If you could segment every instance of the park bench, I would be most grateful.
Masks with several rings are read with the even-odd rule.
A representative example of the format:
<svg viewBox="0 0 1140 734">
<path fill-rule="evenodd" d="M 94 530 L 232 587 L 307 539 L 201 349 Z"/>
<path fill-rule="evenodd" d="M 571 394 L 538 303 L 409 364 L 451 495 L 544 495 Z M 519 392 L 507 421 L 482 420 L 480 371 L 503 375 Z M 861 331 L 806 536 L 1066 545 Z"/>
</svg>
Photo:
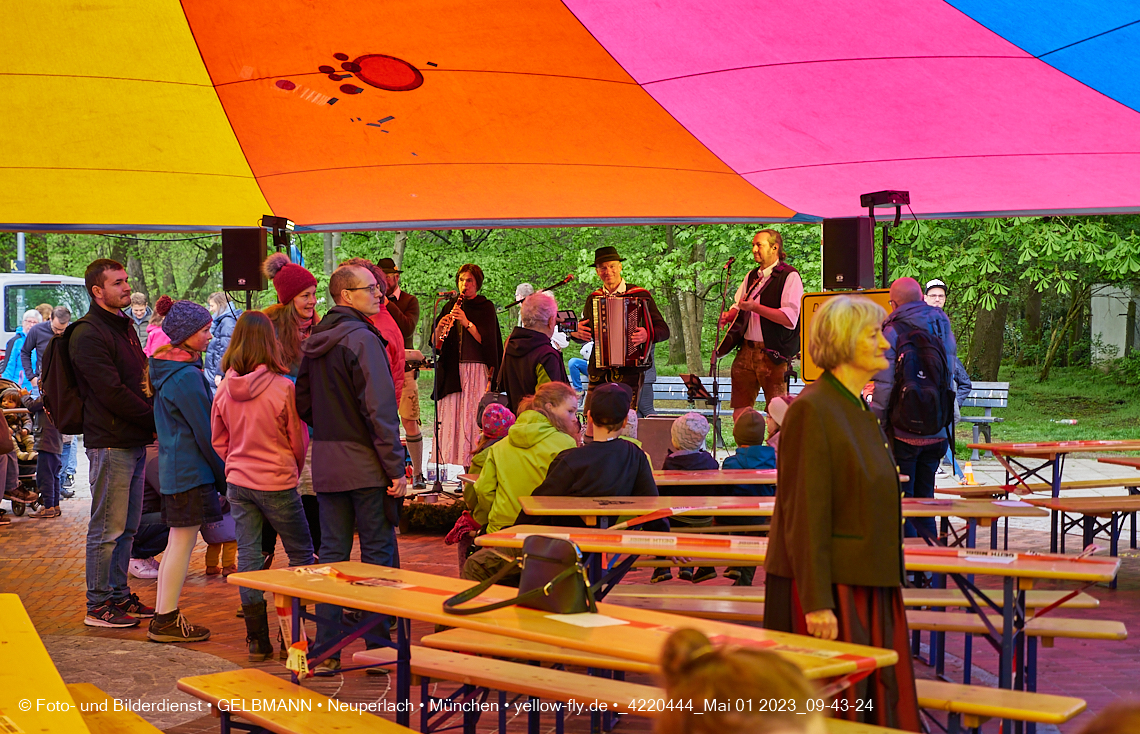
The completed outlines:
<svg viewBox="0 0 1140 734">
<path fill-rule="evenodd" d="M 126 710 L 115 711 L 114 701 L 107 693 L 90 683 L 67 684 L 68 690 L 79 709 L 81 715 L 91 734 L 161 734 L 161 730 L 157 728 L 132 711 Z"/>
<path fill-rule="evenodd" d="M 920 708 L 945 712 L 951 716 L 951 726 L 977 727 L 990 718 L 997 717 L 1035 723 L 1064 723 L 1084 710 L 1086 703 L 1082 699 L 945 683 L 919 679 L 916 683 Z M 453 650 L 468 654 L 505 657 L 630 672 L 645 672 L 644 664 L 515 639 L 509 639 L 489 633 L 460 630 L 451 630 L 423 637 L 421 641 L 424 646 L 439 650 Z M 892 731 L 881 727 L 828 719 L 828 734 L 869 734 Z M 642 698 L 661 698 L 664 691 L 650 686 L 642 686 Z M 533 671 L 533 667 L 523 666 L 524 673 Z M 357 653 L 357 662 L 365 653 Z M 630 712 L 645 715 L 651 712 Z M 416 664 L 413 653 L 413 669 Z"/>
<path fill-rule="evenodd" d="M 680 376 L 658 376 L 652 385 L 654 401 L 679 402 L 688 403 L 688 407 L 655 407 L 654 414 L 663 415 L 679 415 L 692 411 L 708 416 L 712 416 L 712 408 L 701 401 L 697 403 L 689 401 L 687 389 Z M 720 399 L 720 413 L 731 414 L 730 400 L 731 396 L 731 378 L 726 369 L 723 374 L 717 379 Z M 799 379 L 792 381 L 789 392 L 793 395 L 798 395 L 806 385 Z M 709 377 L 701 377 L 702 384 L 711 395 L 713 392 L 713 378 Z"/>
<path fill-rule="evenodd" d="M 992 442 L 991 430 L 992 424 L 1002 422 L 1004 418 L 992 416 L 992 408 L 1008 408 L 1009 382 L 974 382 L 968 397 L 960 403 L 960 408 L 984 408 L 984 416 L 970 416 L 962 415 L 960 421 L 972 424 L 973 443 L 979 443 L 979 432 L 986 436 L 986 442 Z M 974 449 L 970 460 L 975 461 L 979 459 L 978 451 Z"/>
<path fill-rule="evenodd" d="M 315 732 L 336 732 L 340 734 L 411 734 L 412 730 L 379 716 L 361 715 L 360 710 L 334 708 L 337 702 L 330 698 L 259 669 L 241 669 L 206 675 L 181 678 L 176 685 L 182 691 L 211 704 L 212 712 L 221 719 L 222 734 L 231 731 L 231 718 L 237 716 L 249 723 L 275 734 L 309 734 Z M 284 705 L 265 706 L 266 701 L 279 702 Z"/>
</svg>

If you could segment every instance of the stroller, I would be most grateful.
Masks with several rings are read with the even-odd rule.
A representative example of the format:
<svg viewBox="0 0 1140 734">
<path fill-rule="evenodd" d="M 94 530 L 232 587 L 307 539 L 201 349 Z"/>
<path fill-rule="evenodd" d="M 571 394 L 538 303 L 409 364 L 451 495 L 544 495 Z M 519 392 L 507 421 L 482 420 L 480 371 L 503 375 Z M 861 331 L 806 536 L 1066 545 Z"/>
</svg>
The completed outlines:
<svg viewBox="0 0 1140 734">
<path fill-rule="evenodd" d="M 38 510 L 41 506 L 38 500 L 38 487 L 36 479 L 36 471 L 37 461 L 33 459 L 28 461 L 22 460 L 18 462 L 18 488 L 19 494 L 18 498 L 5 495 L 5 499 L 10 500 L 13 514 L 21 517 L 29 506 L 33 511 Z M 9 388 L 19 388 L 18 384 L 10 380 L 0 379 L 0 393 Z"/>
</svg>

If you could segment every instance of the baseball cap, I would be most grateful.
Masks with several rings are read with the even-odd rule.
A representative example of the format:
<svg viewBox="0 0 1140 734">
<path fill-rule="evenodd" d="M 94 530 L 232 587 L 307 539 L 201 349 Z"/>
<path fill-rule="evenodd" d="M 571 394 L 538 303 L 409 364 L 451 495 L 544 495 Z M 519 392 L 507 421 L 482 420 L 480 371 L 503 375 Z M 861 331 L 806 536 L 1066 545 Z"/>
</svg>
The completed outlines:
<svg viewBox="0 0 1140 734">
<path fill-rule="evenodd" d="M 589 412 L 594 423 L 603 426 L 619 426 L 626 417 L 631 407 L 632 395 L 632 389 L 627 385 L 620 383 L 606 383 L 596 389 L 590 399 Z"/>
<path fill-rule="evenodd" d="M 932 287 L 938 287 L 943 289 L 944 293 L 948 293 L 948 289 L 946 285 L 942 280 L 938 279 L 932 279 L 925 284 L 924 293 L 928 293 Z"/>
</svg>

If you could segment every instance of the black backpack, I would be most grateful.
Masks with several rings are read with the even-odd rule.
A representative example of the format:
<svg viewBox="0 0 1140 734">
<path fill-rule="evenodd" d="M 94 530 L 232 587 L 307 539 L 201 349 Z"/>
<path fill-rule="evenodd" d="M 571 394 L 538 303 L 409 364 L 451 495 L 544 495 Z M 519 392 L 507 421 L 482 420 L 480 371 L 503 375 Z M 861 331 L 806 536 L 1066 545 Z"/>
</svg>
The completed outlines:
<svg viewBox="0 0 1140 734">
<path fill-rule="evenodd" d="M 893 387 L 887 408 L 887 419 L 892 428 L 927 437 L 939 433 L 953 422 L 955 397 L 952 387 L 952 374 L 948 364 L 946 352 L 941 340 L 926 330 L 905 322 L 899 322 L 897 326 L 896 357 Z"/>
<path fill-rule="evenodd" d="M 78 435 L 83 433 L 83 401 L 69 352 L 70 340 L 74 330 L 83 320 L 79 320 L 69 325 L 63 334 L 54 336 L 47 345 L 40 368 L 40 389 L 45 409 L 59 433 L 67 435 Z"/>
</svg>

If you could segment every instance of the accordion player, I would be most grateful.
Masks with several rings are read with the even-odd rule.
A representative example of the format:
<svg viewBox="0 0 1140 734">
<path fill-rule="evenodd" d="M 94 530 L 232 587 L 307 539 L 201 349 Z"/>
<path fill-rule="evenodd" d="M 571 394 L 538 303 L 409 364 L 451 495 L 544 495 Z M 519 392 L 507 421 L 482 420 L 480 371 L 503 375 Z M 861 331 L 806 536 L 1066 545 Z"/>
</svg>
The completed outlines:
<svg viewBox="0 0 1140 734">
<path fill-rule="evenodd" d="M 634 297 L 614 297 L 600 296 L 592 299 L 592 313 L 588 315 L 592 321 L 594 332 L 594 357 L 596 366 L 602 368 L 649 367 L 654 343 L 653 322 L 649 312 L 647 299 Z M 632 335 L 639 327 L 646 330 L 647 340 L 637 345 L 632 343 Z"/>
</svg>

